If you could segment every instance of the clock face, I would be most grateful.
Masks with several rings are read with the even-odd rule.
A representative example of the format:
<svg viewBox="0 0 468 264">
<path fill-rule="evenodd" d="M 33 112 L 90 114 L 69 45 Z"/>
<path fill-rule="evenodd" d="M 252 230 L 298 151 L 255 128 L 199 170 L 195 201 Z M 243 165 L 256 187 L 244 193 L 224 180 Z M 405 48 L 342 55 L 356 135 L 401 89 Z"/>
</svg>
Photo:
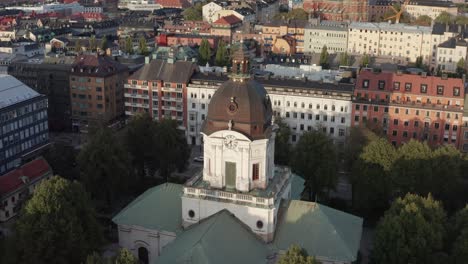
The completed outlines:
<svg viewBox="0 0 468 264">
<path fill-rule="evenodd" d="M 228 135 L 224 140 L 224 144 L 226 148 L 232 149 L 236 148 L 238 143 L 236 138 L 234 136 L 230 135 Z"/>
</svg>

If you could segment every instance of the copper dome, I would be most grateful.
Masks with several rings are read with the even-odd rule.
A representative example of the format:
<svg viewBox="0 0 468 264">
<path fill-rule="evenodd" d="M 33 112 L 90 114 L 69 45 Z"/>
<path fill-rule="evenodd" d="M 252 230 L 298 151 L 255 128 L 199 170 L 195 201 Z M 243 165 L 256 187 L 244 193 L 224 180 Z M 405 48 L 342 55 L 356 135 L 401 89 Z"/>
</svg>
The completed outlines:
<svg viewBox="0 0 468 264">
<path fill-rule="evenodd" d="M 208 114 L 202 129 L 203 133 L 209 135 L 217 131 L 230 129 L 242 133 L 252 140 L 265 138 L 269 137 L 272 117 L 272 111 L 271 102 L 264 87 L 254 80 L 247 78 L 240 80 L 231 79 L 221 85 L 215 93 L 212 98 L 208 108 Z"/>
</svg>

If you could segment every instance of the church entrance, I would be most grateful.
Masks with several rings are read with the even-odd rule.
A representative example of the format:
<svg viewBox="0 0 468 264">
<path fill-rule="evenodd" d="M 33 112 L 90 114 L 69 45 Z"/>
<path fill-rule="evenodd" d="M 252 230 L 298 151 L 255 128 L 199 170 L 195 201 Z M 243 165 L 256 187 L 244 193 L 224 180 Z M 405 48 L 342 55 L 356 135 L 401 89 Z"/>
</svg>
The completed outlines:
<svg viewBox="0 0 468 264">
<path fill-rule="evenodd" d="M 139 263 L 142 264 L 148 264 L 149 262 L 148 251 L 145 247 L 141 247 L 139 248 L 138 249 L 138 255 Z"/>
<path fill-rule="evenodd" d="M 236 187 L 236 163 L 232 162 L 226 162 L 225 165 L 225 172 L 226 188 L 235 189 Z"/>
</svg>

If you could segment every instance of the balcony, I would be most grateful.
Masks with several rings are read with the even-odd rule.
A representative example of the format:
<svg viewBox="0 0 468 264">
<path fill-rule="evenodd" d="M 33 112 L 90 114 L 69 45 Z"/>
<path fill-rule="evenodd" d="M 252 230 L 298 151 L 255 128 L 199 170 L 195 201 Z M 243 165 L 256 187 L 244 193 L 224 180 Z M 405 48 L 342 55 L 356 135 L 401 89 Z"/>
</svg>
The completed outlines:
<svg viewBox="0 0 468 264">
<path fill-rule="evenodd" d="M 161 91 L 176 92 L 182 92 L 183 90 L 183 88 L 166 87 L 165 87 L 160 88 L 163 90 Z"/>
<path fill-rule="evenodd" d="M 424 103 L 415 101 L 397 100 L 392 100 L 390 105 L 402 105 L 400 106 L 419 108 L 430 109 L 446 111 L 462 112 L 463 110 L 463 106 L 461 105 L 458 106 L 454 105 L 439 104 L 433 103 Z"/>
<path fill-rule="evenodd" d="M 125 106 L 136 107 L 149 108 L 149 104 L 136 103 L 130 102 L 125 102 Z"/>
<path fill-rule="evenodd" d="M 124 96 L 127 98 L 136 98 L 145 99 L 149 99 L 149 95 L 140 94 L 128 93 L 124 93 Z"/>
<path fill-rule="evenodd" d="M 124 84 L 124 88 L 137 89 L 148 90 L 148 86 L 137 85 L 129 84 Z"/>
<path fill-rule="evenodd" d="M 167 101 L 182 102 L 183 102 L 183 98 L 172 97 L 168 96 L 165 96 L 161 98 L 165 101 Z"/>
<path fill-rule="evenodd" d="M 281 198 L 291 179 L 292 179 L 290 170 L 286 167 L 275 167 L 275 176 L 271 179 L 267 188 L 263 190 L 254 189 L 246 193 L 237 192 L 236 190 L 216 189 L 210 187 L 209 183 L 203 181 L 202 172 L 200 172 L 186 182 L 184 186 L 184 196 L 210 200 L 223 200 L 227 202 L 247 204 L 250 206 L 265 208 L 270 208 L 274 207 L 276 201 Z"/>
</svg>

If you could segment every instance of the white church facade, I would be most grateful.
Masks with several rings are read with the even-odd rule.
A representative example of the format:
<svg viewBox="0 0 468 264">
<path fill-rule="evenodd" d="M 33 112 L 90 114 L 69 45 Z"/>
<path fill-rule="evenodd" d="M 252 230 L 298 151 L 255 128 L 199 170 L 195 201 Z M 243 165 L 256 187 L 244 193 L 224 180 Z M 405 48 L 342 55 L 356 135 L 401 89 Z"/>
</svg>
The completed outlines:
<svg viewBox="0 0 468 264">
<path fill-rule="evenodd" d="M 262 85 L 251 79 L 249 75 L 249 58 L 245 49 L 240 49 L 233 55 L 233 69 L 229 80 L 219 87 L 212 97 L 206 119 L 202 128 L 204 151 L 203 171 L 195 175 L 183 185 L 168 183 L 151 188 L 141 195 L 114 217 L 113 221 L 118 225 L 120 246 L 129 249 L 144 263 L 275 263 L 291 244 L 298 244 L 323 263 L 351 263 L 357 259 L 362 230 L 362 219 L 317 203 L 295 200 L 300 198 L 304 182 L 301 178 L 292 174 L 288 167 L 274 166 L 275 129 L 271 100 Z"/>
</svg>

